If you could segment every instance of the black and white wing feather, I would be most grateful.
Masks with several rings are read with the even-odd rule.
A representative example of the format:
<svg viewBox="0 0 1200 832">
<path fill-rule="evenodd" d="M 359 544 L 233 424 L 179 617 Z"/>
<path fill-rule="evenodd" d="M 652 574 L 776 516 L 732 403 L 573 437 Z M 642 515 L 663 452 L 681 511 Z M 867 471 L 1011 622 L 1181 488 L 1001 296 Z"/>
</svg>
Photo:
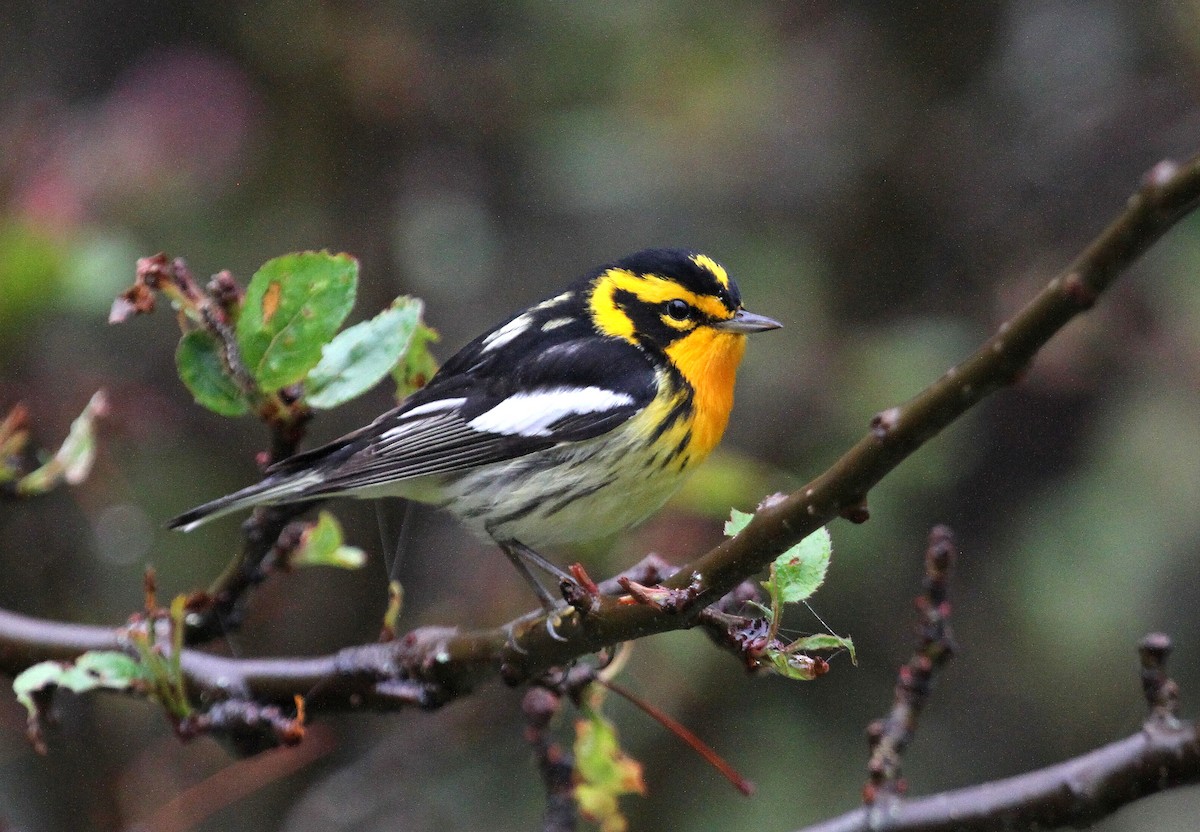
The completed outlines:
<svg viewBox="0 0 1200 832">
<path fill-rule="evenodd" d="M 214 517 L 257 504 L 290 502 L 381 488 L 415 478 L 449 474 L 517 458 L 565 442 L 583 441 L 609 432 L 639 412 L 654 398 L 656 387 L 653 365 L 639 348 L 623 340 L 599 337 L 586 324 L 556 327 L 551 335 L 519 316 L 470 343 L 446 363 L 425 388 L 367 426 L 326 445 L 272 465 L 262 482 L 187 512 L 171 521 L 170 527 L 188 530 Z"/>
</svg>

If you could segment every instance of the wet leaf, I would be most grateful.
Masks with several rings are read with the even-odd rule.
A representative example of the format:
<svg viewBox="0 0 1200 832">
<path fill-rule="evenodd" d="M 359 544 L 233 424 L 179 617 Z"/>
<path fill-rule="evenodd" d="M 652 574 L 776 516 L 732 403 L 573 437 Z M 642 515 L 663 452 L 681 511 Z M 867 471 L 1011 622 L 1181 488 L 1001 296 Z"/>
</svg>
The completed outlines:
<svg viewBox="0 0 1200 832">
<path fill-rule="evenodd" d="M 822 583 L 828 568 L 832 552 L 831 536 L 826 528 L 820 528 L 776 558 L 771 567 L 771 579 L 762 584 L 776 604 L 800 602 L 811 596 Z M 725 522 L 724 531 L 727 536 L 733 536 L 741 532 L 753 518 L 753 514 L 732 509 L 729 520 Z"/>
<path fill-rule="evenodd" d="M 801 653 L 793 653 L 783 650 L 770 649 L 765 652 L 764 657 L 769 670 L 788 679 L 804 681 L 812 681 L 828 671 L 828 665 L 825 660 L 818 657 L 814 657 Z"/>
<path fill-rule="evenodd" d="M 403 360 L 395 366 L 392 374 L 396 384 L 396 399 L 400 401 L 425 386 L 437 370 L 438 365 L 429 348 L 430 344 L 438 341 L 440 337 L 437 331 L 422 322 L 415 331 Z"/>
<path fill-rule="evenodd" d="M 198 404 L 218 414 L 231 417 L 246 414 L 250 405 L 236 383 L 229 375 L 221 356 L 221 349 L 217 338 L 207 331 L 194 330 L 182 336 L 176 351 L 176 362 L 179 376 Z"/>
<path fill-rule="evenodd" d="M 383 379 L 406 354 L 419 327 L 423 305 L 420 300 L 400 296 L 385 310 L 373 318 L 346 329 L 323 347 L 319 363 L 310 371 L 305 380 L 306 402 L 314 408 L 331 408 L 357 397 Z"/>
<path fill-rule="evenodd" d="M 163 621 L 162 610 L 156 610 L 150 616 L 150 620 L 126 631 L 126 637 L 129 643 L 137 652 L 147 686 L 148 695 L 163 706 L 173 719 L 183 719 L 192 714 L 192 708 L 187 696 L 186 685 L 181 664 L 184 622 L 187 602 L 186 596 L 180 595 L 174 598 L 167 617 L 169 648 L 165 649 L 154 633 L 160 632 L 156 622 Z"/>
<path fill-rule="evenodd" d="M 801 651 L 824 651 L 847 650 L 853 664 L 857 665 L 856 655 L 853 640 L 849 637 L 844 637 L 828 633 L 819 633 L 800 638 L 788 645 L 788 652 Z"/>
<path fill-rule="evenodd" d="M 619 809 L 618 798 L 627 794 L 645 794 L 641 765 L 621 751 L 614 726 L 595 709 L 584 708 L 584 718 L 577 721 L 574 748 L 578 781 L 575 787 L 575 799 L 583 816 L 598 823 L 602 832 L 623 832 L 629 823 Z"/>
<path fill-rule="evenodd" d="M 255 273 L 247 289 L 244 304 L 236 325 L 236 336 L 247 368 L 265 392 L 272 392 L 301 380 L 320 361 L 322 348 L 332 339 L 353 306 L 357 287 L 358 261 L 349 255 L 310 251 L 285 255 L 270 260 Z"/>
<path fill-rule="evenodd" d="M 58 687 L 80 694 L 99 689 L 133 692 L 146 690 L 149 679 L 142 665 L 135 659 L 123 653 L 112 651 L 97 651 L 83 653 L 73 662 L 46 661 L 32 666 L 20 673 L 13 681 L 13 689 L 17 699 L 28 711 L 28 734 L 35 747 L 44 752 L 40 729 L 42 709 L 38 701 Z"/>
<path fill-rule="evenodd" d="M 737 535 L 746 527 L 753 518 L 753 513 L 743 512 L 735 508 L 730 510 L 730 519 L 725 522 L 724 529 L 724 535 L 731 537 Z"/>
<path fill-rule="evenodd" d="M 44 494 L 61 482 L 76 486 L 87 477 L 95 458 L 96 449 L 95 434 L 95 421 L 107 412 L 107 399 L 103 390 L 94 393 L 80 415 L 73 421 L 67 437 L 53 457 L 43 465 L 21 478 L 17 484 L 17 493 L 24 495 Z"/>
<path fill-rule="evenodd" d="M 762 584 L 773 598 L 777 597 L 780 603 L 794 603 L 807 600 L 823 582 L 829 565 L 832 548 L 830 535 L 827 529 L 821 528 L 778 556 L 771 566 L 771 579 Z"/>
<path fill-rule="evenodd" d="M 344 544 L 343 532 L 339 522 L 332 514 L 326 511 L 320 511 L 317 523 L 305 531 L 289 562 L 297 566 L 330 566 L 348 569 L 355 569 L 364 565 L 367 557 L 362 549 Z"/>
</svg>

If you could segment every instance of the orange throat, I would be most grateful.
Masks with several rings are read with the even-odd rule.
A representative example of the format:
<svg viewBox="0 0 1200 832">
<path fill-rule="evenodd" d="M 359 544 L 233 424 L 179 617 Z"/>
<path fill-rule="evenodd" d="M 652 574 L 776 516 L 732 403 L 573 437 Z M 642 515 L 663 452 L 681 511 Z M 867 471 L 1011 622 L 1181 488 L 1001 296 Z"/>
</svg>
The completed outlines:
<svg viewBox="0 0 1200 832">
<path fill-rule="evenodd" d="M 733 403 L 736 372 L 745 348 L 745 335 L 702 329 L 694 332 L 667 347 L 667 354 L 693 389 L 695 413 L 691 427 L 692 439 L 689 448 L 693 463 L 702 460 L 719 442 L 726 426 Z"/>
</svg>

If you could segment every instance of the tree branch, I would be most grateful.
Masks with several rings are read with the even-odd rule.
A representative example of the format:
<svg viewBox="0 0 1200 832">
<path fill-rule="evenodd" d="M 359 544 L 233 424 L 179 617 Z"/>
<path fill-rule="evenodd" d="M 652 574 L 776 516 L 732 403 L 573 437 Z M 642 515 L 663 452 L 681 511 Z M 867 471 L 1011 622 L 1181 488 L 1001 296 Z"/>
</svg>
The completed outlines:
<svg viewBox="0 0 1200 832">
<path fill-rule="evenodd" d="M 1088 826 L 1137 800 L 1175 787 L 1200 782 L 1200 733 L 1196 724 L 1177 720 L 1172 703 L 1177 700 L 1177 686 L 1162 670 L 1170 646 L 1165 636 L 1156 633 L 1144 639 L 1140 648 L 1144 685 L 1150 712 L 1141 732 L 1068 761 L 1027 774 L 910 801 L 886 801 L 804 828 L 802 832 L 993 832 Z"/>
<path fill-rule="evenodd" d="M 798 491 L 761 507 L 747 527 L 680 570 L 665 585 L 682 589 L 698 574 L 700 590 L 693 608 L 683 615 L 664 614 L 643 606 L 621 606 L 609 601 L 581 622 L 576 615 L 556 631 L 568 639 L 562 643 L 552 638 L 538 620 L 514 630 L 515 643 L 503 658 L 511 679 L 533 678 L 550 667 L 620 641 L 690 626 L 700 610 L 767 565 L 781 552 L 840 515 L 859 522 L 866 519 L 866 496 L 870 489 L 906 458 L 987 395 L 1019 378 L 1040 348 L 1071 319 L 1091 306 L 1119 273 L 1200 203 L 1200 156 L 1182 166 L 1163 160 L 1146 174 L 1124 210 L 1068 267 L 1061 272 L 1023 309 L 1007 321 L 970 356 L 908 402 L 875 415 L 868 433 L 826 471 Z"/>
<path fill-rule="evenodd" d="M 473 631 L 432 627 L 417 629 L 387 645 L 364 645 L 318 659 L 223 659 L 186 650 L 183 659 L 190 681 L 199 692 L 231 691 L 265 701 L 290 701 L 291 694 L 309 692 L 312 708 L 435 706 L 470 691 L 476 684 L 499 675 L 513 685 L 537 677 L 552 668 L 620 642 L 696 625 L 702 610 L 771 562 L 780 552 L 840 515 L 859 522 L 866 518 L 866 493 L 886 474 L 983 397 L 1017 379 L 1041 347 L 1074 316 L 1087 309 L 1122 270 L 1200 202 L 1200 157 L 1184 165 L 1161 162 L 1146 175 L 1125 209 L 1063 272 L 969 357 L 907 403 L 876 415 L 868 433 L 827 470 L 803 488 L 763 505 L 748 526 L 663 582 L 670 588 L 698 585 L 697 601 L 683 612 L 669 612 L 604 598 L 585 617 L 568 608 L 552 636 L 541 614 L 529 614 L 498 628 Z M 12 674 L 39 660 L 77 654 L 99 643 L 114 644 L 116 630 L 53 624 L 4 613 L 0 615 L 0 668 Z"/>
<path fill-rule="evenodd" d="M 900 797 L 906 791 L 906 783 L 901 777 L 901 758 L 916 730 L 917 722 L 931 691 L 935 671 L 952 657 L 956 649 L 949 624 L 950 606 L 948 598 L 949 580 L 957 558 L 957 550 L 952 531 L 946 526 L 937 526 L 931 531 L 925 558 L 925 575 L 922 594 L 915 599 L 919 617 L 917 643 L 912 658 L 899 670 L 892 709 L 886 717 L 875 721 L 867 728 L 872 751 L 868 765 L 869 779 L 864 788 L 864 802 L 868 804 L 885 804 Z"/>
<path fill-rule="evenodd" d="M 300 401 L 299 390 L 291 387 L 265 395 L 244 363 L 232 323 L 245 293 L 227 270 L 216 274 L 202 290 L 184 258 L 168 259 L 164 253 L 138 259 L 134 284 L 114 301 L 108 322 L 121 323 L 136 315 L 151 313 L 155 307 L 155 291 L 166 295 L 180 312 L 179 323 L 185 334 L 197 328 L 209 333 L 219 346 L 220 357 L 228 373 L 270 431 L 271 449 L 258 455 L 261 468 L 294 455 L 313 412 Z M 189 613 L 186 620 L 185 642 L 191 645 L 207 642 L 240 627 L 249 592 L 268 576 L 263 564 L 288 522 L 315 505 L 314 503 L 259 507 L 243 525 L 243 546 L 207 591 L 189 599 Z"/>
</svg>

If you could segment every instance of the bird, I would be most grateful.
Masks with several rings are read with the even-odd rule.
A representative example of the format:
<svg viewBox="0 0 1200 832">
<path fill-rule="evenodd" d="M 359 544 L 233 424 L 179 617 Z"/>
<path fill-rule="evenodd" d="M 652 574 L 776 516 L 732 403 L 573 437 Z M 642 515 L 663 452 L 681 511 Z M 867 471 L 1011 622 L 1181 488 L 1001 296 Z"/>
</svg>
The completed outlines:
<svg viewBox="0 0 1200 832">
<path fill-rule="evenodd" d="M 274 505 L 341 496 L 368 498 L 398 496 L 445 509 L 476 533 L 498 545 L 550 611 L 559 603 L 535 577 L 530 565 L 566 581 L 572 578 L 538 551 L 546 547 L 602 539 L 636 525 L 659 509 L 720 441 L 733 405 L 735 379 L 748 334 L 780 328 L 779 321 L 744 310 L 738 286 L 721 264 L 702 252 L 679 248 L 649 248 L 596 267 L 558 293 L 516 313 L 468 343 L 442 365 L 426 385 L 369 424 L 327 444 L 283 460 L 267 468 L 263 481 L 199 506 L 172 519 L 167 526 L 186 531 L 225 514 L 258 505 Z"/>
</svg>

